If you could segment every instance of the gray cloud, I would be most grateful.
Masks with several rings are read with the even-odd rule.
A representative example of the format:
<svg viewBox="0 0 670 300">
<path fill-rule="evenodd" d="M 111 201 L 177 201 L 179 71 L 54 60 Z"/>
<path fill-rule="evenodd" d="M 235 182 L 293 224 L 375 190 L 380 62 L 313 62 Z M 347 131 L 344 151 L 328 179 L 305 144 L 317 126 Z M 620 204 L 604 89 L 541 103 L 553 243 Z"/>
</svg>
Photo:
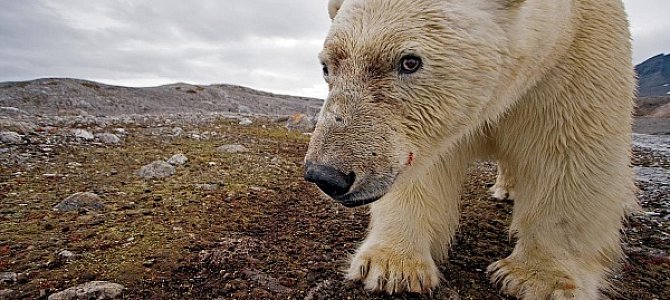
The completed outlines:
<svg viewBox="0 0 670 300">
<path fill-rule="evenodd" d="M 670 52 L 670 17 L 667 16 L 670 11 L 670 1 L 664 0 L 624 0 L 628 12 L 633 36 L 634 52 L 634 62 L 639 63 L 644 60 L 660 53 L 666 53 Z"/>
<path fill-rule="evenodd" d="M 110 83 L 136 86 L 161 84 L 178 81 L 204 84 L 221 82 L 238 84 L 276 92 L 323 97 L 327 91 L 321 77 L 317 56 L 329 24 L 326 9 L 326 1 L 302 0 L 285 1 L 267 0 L 240 1 L 200 0 L 189 1 L 177 0 L 25 0 L 21 1 L 4 1 L 0 16 L 0 80 L 23 80 L 41 77 L 72 77 L 92 79 Z M 670 9 L 668 0 L 626 0 L 635 37 L 635 62 L 640 61 L 658 53 L 670 51 L 670 19 L 662 15 Z"/>
<path fill-rule="evenodd" d="M 4 2 L 0 18 L 0 80 L 21 80 L 47 76 L 89 78 L 111 83 L 134 85 L 149 85 L 180 81 L 199 83 L 235 83 L 272 91 L 317 96 L 323 96 L 325 92 L 317 56 L 329 24 L 325 5 L 312 0 L 282 1 L 263 0 L 249 1 L 228 1 L 206 0 L 195 1 L 157 0 L 127 1 L 38 0 Z"/>
</svg>

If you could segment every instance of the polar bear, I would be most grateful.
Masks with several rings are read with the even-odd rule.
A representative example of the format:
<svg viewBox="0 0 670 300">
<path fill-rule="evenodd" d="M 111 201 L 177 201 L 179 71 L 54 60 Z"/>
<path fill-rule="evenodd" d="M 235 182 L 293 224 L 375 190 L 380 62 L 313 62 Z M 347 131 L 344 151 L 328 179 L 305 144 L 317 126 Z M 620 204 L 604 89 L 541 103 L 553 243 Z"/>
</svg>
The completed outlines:
<svg viewBox="0 0 670 300">
<path fill-rule="evenodd" d="M 442 279 L 436 264 L 445 260 L 459 221 L 459 195 L 468 163 L 483 158 L 498 160 L 502 169 L 495 191 L 501 197 L 513 189 L 514 207 L 510 232 L 516 239 L 516 247 L 508 257 L 493 263 L 487 268 L 493 282 L 499 284 L 505 293 L 523 299 L 598 299 L 609 286 L 607 280 L 621 259 L 620 232 L 627 209 L 635 207 L 633 173 L 630 166 L 631 120 L 635 84 L 627 19 L 621 0 L 330 0 L 329 7 L 332 24 L 320 56 L 329 92 L 310 142 L 305 161 L 305 179 L 316 184 L 326 195 L 349 207 L 369 204 L 371 218 L 367 236 L 353 257 L 346 278 L 363 282 L 366 288 L 390 293 L 431 291 Z"/>
</svg>

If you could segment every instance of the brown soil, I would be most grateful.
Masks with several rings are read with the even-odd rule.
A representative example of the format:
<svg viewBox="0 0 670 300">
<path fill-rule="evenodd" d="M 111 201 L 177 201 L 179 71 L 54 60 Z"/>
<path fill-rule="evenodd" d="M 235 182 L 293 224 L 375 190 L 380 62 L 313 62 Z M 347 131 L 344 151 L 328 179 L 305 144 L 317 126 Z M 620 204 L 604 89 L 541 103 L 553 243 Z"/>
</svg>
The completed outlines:
<svg viewBox="0 0 670 300">
<path fill-rule="evenodd" d="M 126 299 L 421 299 L 418 295 L 388 296 L 365 292 L 360 285 L 344 282 L 341 271 L 358 243 L 364 238 L 368 219 L 365 208 L 347 209 L 322 197 L 315 187 L 303 181 L 301 165 L 308 137 L 269 124 L 265 127 L 243 127 L 223 120 L 198 129 L 219 132 L 219 138 L 198 141 L 184 137 L 172 138 L 148 135 L 149 128 L 126 128 L 131 134 L 121 146 L 70 144 L 57 147 L 45 155 L 33 144 L 13 147 L 9 154 L 31 153 L 34 158 L 20 164 L 6 162 L 0 165 L 0 272 L 19 272 L 18 282 L 0 286 L 15 291 L 10 297 L 20 299 L 43 299 L 51 293 L 92 280 L 107 280 L 126 285 Z M 511 218 L 512 203 L 491 199 L 486 189 L 495 181 L 495 165 L 480 162 L 471 169 L 463 197 L 461 225 L 447 263 L 439 266 L 445 279 L 441 287 L 431 296 L 436 299 L 505 299 L 489 281 L 484 271 L 488 264 L 509 254 L 514 244 L 506 230 Z M 670 299 L 670 246 L 665 238 L 635 218 L 627 229 L 628 240 L 636 244 L 626 246 L 628 259 L 613 281 L 618 293 L 611 296 L 616 299 Z M 100 194 L 108 209 L 102 213 L 56 213 L 51 208 L 66 197 L 81 190 Z M 164 180 L 144 181 L 134 174 L 142 165 L 183 152 L 191 160 L 177 170 L 177 175 Z M 219 154 L 215 149 L 220 145 L 241 143 L 253 151 L 246 154 Z M 194 186 L 203 183 L 222 184 L 217 191 L 201 191 Z M 64 248 L 79 255 L 70 261 L 58 257 L 56 253 Z"/>
</svg>

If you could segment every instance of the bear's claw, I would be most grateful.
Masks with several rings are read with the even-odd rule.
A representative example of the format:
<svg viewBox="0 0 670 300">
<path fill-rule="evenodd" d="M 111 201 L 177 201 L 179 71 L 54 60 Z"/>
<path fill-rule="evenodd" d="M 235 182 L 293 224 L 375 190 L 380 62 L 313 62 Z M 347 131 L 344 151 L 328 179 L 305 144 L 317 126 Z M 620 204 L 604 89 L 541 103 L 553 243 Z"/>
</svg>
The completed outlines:
<svg viewBox="0 0 670 300">
<path fill-rule="evenodd" d="M 488 267 L 487 271 L 491 276 L 492 283 L 499 285 L 503 293 L 523 299 L 549 299 L 553 300 L 572 299 L 582 299 L 576 295 L 578 290 L 573 280 L 568 276 L 559 271 L 553 272 L 534 269 L 522 263 L 516 262 L 508 258 L 495 262 Z"/>
<path fill-rule="evenodd" d="M 376 291 L 383 291 L 389 294 L 395 294 L 405 292 L 420 293 L 429 292 L 439 284 L 440 280 L 440 276 L 437 267 L 431 257 L 409 256 L 406 257 L 391 250 L 367 250 L 357 254 L 353 259 L 350 267 L 346 275 L 347 279 L 355 281 L 360 281 L 364 283 L 366 289 Z"/>
</svg>

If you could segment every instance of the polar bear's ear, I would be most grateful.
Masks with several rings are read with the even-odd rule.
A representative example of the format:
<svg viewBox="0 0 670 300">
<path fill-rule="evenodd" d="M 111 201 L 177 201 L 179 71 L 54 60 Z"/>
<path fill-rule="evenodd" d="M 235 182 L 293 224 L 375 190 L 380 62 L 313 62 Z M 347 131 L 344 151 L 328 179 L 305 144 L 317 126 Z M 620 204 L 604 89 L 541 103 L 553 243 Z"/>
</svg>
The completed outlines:
<svg viewBox="0 0 670 300">
<path fill-rule="evenodd" d="M 328 5 L 328 9 L 331 20 L 333 20 L 337 14 L 340 8 L 345 0 L 330 0 Z"/>
</svg>

